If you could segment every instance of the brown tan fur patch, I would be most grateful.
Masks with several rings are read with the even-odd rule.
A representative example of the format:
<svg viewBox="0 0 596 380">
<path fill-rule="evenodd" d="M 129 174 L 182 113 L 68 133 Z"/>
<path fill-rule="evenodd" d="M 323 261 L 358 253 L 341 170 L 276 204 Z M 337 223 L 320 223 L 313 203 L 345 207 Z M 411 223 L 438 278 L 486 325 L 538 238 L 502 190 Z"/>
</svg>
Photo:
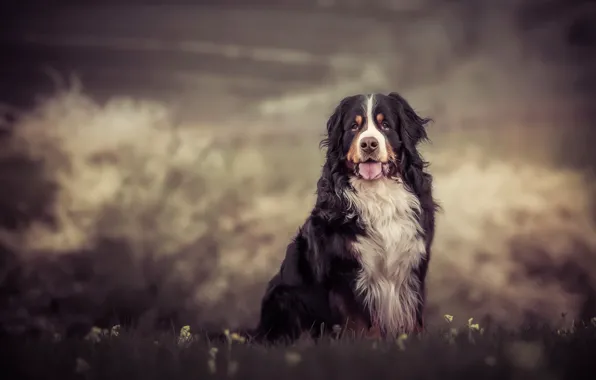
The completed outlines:
<svg viewBox="0 0 596 380">
<path fill-rule="evenodd" d="M 348 161 L 350 161 L 356 164 L 360 162 L 360 158 L 359 151 L 357 143 L 360 135 L 363 131 L 361 128 L 358 133 L 353 137 L 352 143 L 348 152 L 347 157 Z M 360 127 L 362 126 L 363 118 L 360 114 L 355 117 L 355 123 Z"/>
<path fill-rule="evenodd" d="M 389 161 L 393 161 L 397 158 L 396 157 L 395 153 L 388 139 L 386 139 L 386 144 L 388 159 Z M 380 125 L 384 121 L 385 117 L 383 113 L 380 113 L 376 115 L 376 120 L 378 125 Z"/>
</svg>

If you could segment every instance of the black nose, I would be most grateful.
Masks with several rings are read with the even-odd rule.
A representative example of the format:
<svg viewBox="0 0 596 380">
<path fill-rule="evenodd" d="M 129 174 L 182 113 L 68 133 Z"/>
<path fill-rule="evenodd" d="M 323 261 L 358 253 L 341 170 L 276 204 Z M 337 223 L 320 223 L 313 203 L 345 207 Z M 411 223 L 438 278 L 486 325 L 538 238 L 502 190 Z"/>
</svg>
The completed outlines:
<svg viewBox="0 0 596 380">
<path fill-rule="evenodd" d="M 368 154 L 372 153 L 377 149 L 379 145 L 378 140 L 374 137 L 366 137 L 361 139 L 360 146 L 363 151 L 364 152 Z"/>
</svg>

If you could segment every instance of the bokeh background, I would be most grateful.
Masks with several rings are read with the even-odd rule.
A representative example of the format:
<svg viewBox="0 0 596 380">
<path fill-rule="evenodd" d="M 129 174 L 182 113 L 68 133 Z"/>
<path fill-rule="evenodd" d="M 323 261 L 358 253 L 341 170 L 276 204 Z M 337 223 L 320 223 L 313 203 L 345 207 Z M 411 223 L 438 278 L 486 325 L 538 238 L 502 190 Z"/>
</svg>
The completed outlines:
<svg viewBox="0 0 596 380">
<path fill-rule="evenodd" d="M 207 328 L 253 326 L 265 284 L 280 265 L 286 245 L 310 211 L 324 153 L 318 147 L 327 118 L 342 97 L 357 93 L 399 91 L 421 115 L 436 120 L 428 128 L 432 143 L 421 146 L 435 178 L 435 194 L 443 209 L 439 217 L 428 286 L 430 323 L 439 323 L 443 313 L 513 326 L 529 321 L 596 317 L 596 233 L 594 128 L 596 85 L 596 7 L 590 1 L 488 0 L 231 0 L 154 3 L 143 1 L 27 1 L 3 4 L 0 13 L 0 325 L 4 331 L 47 330 L 85 331 L 92 325 L 134 321 L 141 328 L 190 324 Z"/>
</svg>

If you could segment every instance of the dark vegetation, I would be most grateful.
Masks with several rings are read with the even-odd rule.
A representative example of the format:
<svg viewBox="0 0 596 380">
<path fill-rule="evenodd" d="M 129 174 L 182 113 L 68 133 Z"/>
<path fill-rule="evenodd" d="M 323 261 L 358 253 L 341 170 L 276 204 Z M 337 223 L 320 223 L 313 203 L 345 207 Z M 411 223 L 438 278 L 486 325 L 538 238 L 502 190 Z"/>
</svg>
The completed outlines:
<svg viewBox="0 0 596 380">
<path fill-rule="evenodd" d="M 396 378 L 450 378 L 499 379 L 512 378 L 537 379 L 592 378 L 596 373 L 594 354 L 596 350 L 596 318 L 590 323 L 571 327 L 565 330 L 552 330 L 547 327 L 534 326 L 512 331 L 484 328 L 470 322 L 462 327 L 455 322 L 433 329 L 421 336 L 403 336 L 393 341 L 359 340 L 338 334 L 317 343 L 301 341 L 292 346 L 256 346 L 230 332 L 222 341 L 210 341 L 199 333 L 195 334 L 184 328 L 179 332 L 142 332 L 138 330 L 120 330 L 117 326 L 109 330 L 94 329 L 84 338 L 63 338 L 59 336 L 46 336 L 34 338 L 11 338 L 3 341 L 1 354 L 5 363 L 11 363 L 10 373 L 17 375 L 14 379 L 36 378 L 71 379 L 186 379 L 217 378 L 262 379 L 267 378 L 322 379 L 337 378 L 348 379 L 366 377 L 373 379 Z"/>
</svg>

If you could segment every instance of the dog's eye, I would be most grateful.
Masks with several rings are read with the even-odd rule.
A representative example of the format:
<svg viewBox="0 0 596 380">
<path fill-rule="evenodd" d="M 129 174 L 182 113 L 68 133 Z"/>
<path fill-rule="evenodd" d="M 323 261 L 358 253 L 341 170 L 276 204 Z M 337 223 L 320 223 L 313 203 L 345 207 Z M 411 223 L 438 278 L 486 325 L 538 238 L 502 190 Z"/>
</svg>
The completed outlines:
<svg viewBox="0 0 596 380">
<path fill-rule="evenodd" d="M 383 121 L 381 124 L 381 127 L 384 129 L 389 129 L 390 127 L 389 123 L 387 121 Z"/>
<path fill-rule="evenodd" d="M 358 130 L 360 126 L 357 123 L 353 123 L 351 126 L 351 130 L 354 131 Z"/>
</svg>

